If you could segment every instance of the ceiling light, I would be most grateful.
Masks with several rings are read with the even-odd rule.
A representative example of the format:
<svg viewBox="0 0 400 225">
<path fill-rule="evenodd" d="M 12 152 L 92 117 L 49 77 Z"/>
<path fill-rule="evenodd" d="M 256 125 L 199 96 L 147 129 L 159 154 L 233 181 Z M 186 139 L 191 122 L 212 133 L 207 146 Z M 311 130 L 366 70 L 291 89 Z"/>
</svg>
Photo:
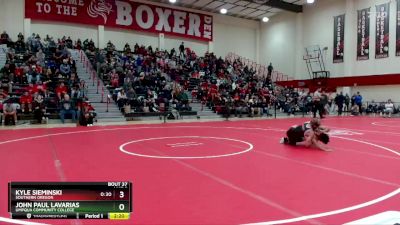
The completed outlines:
<svg viewBox="0 0 400 225">
<path fill-rule="evenodd" d="M 220 10 L 221 15 L 222 14 L 226 14 L 227 13 L 227 9 L 223 8 Z"/>
<path fill-rule="evenodd" d="M 268 22 L 269 20 L 269 18 L 267 17 L 263 17 L 262 20 L 264 22 Z"/>
<path fill-rule="evenodd" d="M 169 0 L 170 3 L 176 3 L 176 0 Z"/>
<path fill-rule="evenodd" d="M 307 0 L 307 3 L 310 4 L 314 3 L 314 0 Z"/>
</svg>

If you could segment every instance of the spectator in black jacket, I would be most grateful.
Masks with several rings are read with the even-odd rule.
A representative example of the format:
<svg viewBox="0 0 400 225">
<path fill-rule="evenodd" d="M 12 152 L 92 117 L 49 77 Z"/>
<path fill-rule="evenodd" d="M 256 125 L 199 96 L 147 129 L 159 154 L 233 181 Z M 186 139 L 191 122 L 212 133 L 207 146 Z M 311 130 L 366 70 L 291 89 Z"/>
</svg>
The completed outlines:
<svg viewBox="0 0 400 225">
<path fill-rule="evenodd" d="M 342 92 L 340 92 L 335 98 L 335 104 L 337 105 L 338 109 L 338 114 L 339 116 L 342 115 L 344 103 L 345 103 L 345 98 Z"/>
<path fill-rule="evenodd" d="M 184 43 L 183 41 L 179 47 L 179 51 L 180 51 L 179 57 L 181 57 L 182 54 L 184 57 L 185 53 L 184 55 L 185 46 L 184 48 Z"/>
<path fill-rule="evenodd" d="M 272 63 L 270 63 L 267 69 L 268 70 L 267 79 L 268 80 L 270 80 L 272 75 L 273 69 Z"/>
<path fill-rule="evenodd" d="M 346 112 L 348 112 L 350 111 L 350 97 L 347 93 L 345 96 L 345 102 L 346 110 L 345 108 Z"/>
</svg>

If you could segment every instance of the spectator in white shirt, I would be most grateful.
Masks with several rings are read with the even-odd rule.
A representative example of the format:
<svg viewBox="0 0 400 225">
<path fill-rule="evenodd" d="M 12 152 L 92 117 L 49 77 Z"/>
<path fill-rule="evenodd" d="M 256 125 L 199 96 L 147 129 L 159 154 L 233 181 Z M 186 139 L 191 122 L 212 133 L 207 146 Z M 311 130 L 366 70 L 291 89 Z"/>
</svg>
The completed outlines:
<svg viewBox="0 0 400 225">
<path fill-rule="evenodd" d="M 122 89 L 119 93 L 118 91 L 117 98 L 117 103 L 119 108 L 121 109 L 127 102 L 127 97 L 125 91 Z"/>
<path fill-rule="evenodd" d="M 388 117 L 390 118 L 392 113 L 394 112 L 394 105 L 392 101 L 391 100 L 390 98 L 387 103 L 383 106 L 385 106 L 383 117 L 389 116 Z"/>
<path fill-rule="evenodd" d="M 321 103 L 321 88 L 319 88 L 314 92 L 313 99 L 313 110 L 312 108 L 313 113 L 313 117 L 316 118 L 316 115 L 317 111 L 318 111 L 320 118 L 324 118 L 324 107 Z"/>
</svg>

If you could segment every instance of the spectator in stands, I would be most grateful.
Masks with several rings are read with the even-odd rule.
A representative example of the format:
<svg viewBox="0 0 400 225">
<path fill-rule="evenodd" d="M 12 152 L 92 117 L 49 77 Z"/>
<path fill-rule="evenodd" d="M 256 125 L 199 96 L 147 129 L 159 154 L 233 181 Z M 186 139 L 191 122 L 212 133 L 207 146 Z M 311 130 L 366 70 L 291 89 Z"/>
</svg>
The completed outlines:
<svg viewBox="0 0 400 225">
<path fill-rule="evenodd" d="M 154 103 L 156 103 L 155 100 L 154 95 L 148 95 L 144 102 L 144 112 L 158 112 L 158 106 Z M 180 103 L 180 102 L 175 99 L 174 98 L 173 103 L 175 106 L 174 108 L 178 110 L 182 107 Z"/>
<path fill-rule="evenodd" d="M 32 107 L 33 99 L 31 95 L 30 95 L 28 91 L 25 91 L 23 96 L 20 97 L 21 110 L 23 113 L 28 110 L 30 112 L 32 112 Z"/>
<path fill-rule="evenodd" d="M 44 82 L 38 81 L 40 82 L 37 82 L 36 86 L 38 91 L 42 93 L 43 95 L 43 91 L 44 93 L 47 89 L 47 83 L 49 82 Z"/>
<path fill-rule="evenodd" d="M 122 90 L 118 92 L 117 99 L 117 104 L 120 109 L 122 109 L 125 104 L 127 103 L 127 99 L 128 99 L 124 90 L 123 88 Z"/>
<path fill-rule="evenodd" d="M 60 54 L 61 54 L 60 56 L 64 59 L 68 58 L 70 54 L 67 47 L 63 47 L 62 45 L 59 46 L 60 50 Z M 68 64 L 68 59 L 67 62 Z"/>
<path fill-rule="evenodd" d="M 377 111 L 382 117 L 384 112 L 385 106 L 385 102 L 379 102 L 381 103 L 377 104 Z"/>
<path fill-rule="evenodd" d="M 266 117 L 271 116 L 273 115 L 271 113 L 270 115 L 269 108 L 269 103 L 267 99 L 268 98 L 263 98 L 260 104 L 261 114 L 262 117 L 265 114 L 268 116 Z"/>
<path fill-rule="evenodd" d="M 3 80 L 7 80 L 7 82 L 8 82 L 10 78 L 10 74 L 12 74 L 12 72 L 13 72 L 11 67 L 10 66 L 10 62 L 6 62 L 6 63 L 2 69 L 1 68 L 0 73 L 1 77 L 0 78 Z"/>
<path fill-rule="evenodd" d="M 50 37 L 48 41 L 48 46 L 49 50 L 51 53 L 55 53 L 57 48 L 57 46 L 56 42 L 55 42 L 53 37 Z"/>
<path fill-rule="evenodd" d="M 3 112 L 3 104 L 5 100 L 8 96 L 6 92 L 5 92 L 1 86 L 0 87 L 0 125 L 1 125 L 3 117 L 2 110 Z"/>
<path fill-rule="evenodd" d="M 392 101 L 391 100 L 390 98 L 385 104 L 385 108 L 384 110 L 383 117 L 387 117 L 386 116 L 390 118 L 391 116 L 394 112 L 394 105 Z"/>
<path fill-rule="evenodd" d="M 138 98 L 137 97 L 136 93 L 133 87 L 131 86 L 130 86 L 126 94 L 128 100 L 131 101 L 134 99 Z"/>
<path fill-rule="evenodd" d="M 8 95 L 4 90 L 4 89 L 0 87 L 0 105 L 8 96 Z"/>
<path fill-rule="evenodd" d="M 359 107 L 359 112 L 361 116 L 362 114 L 362 101 L 363 99 L 360 93 L 361 92 L 357 92 L 357 94 L 354 99 L 354 103 Z"/>
<path fill-rule="evenodd" d="M 42 122 L 45 118 L 45 113 L 44 98 L 42 92 L 39 92 L 34 94 L 34 100 L 33 104 L 34 110 L 34 118 L 37 123 L 41 124 Z"/>
<path fill-rule="evenodd" d="M 251 98 L 250 97 L 248 107 L 249 117 L 253 117 L 254 116 L 260 112 L 258 106 L 258 101 L 255 96 Z"/>
<path fill-rule="evenodd" d="M 53 58 L 48 61 L 47 60 L 46 67 L 47 69 L 51 71 L 47 71 L 52 75 L 52 77 L 59 74 L 56 73 L 60 72 L 58 70 L 58 65 L 57 65 L 55 60 L 53 59 L 55 59 L 53 56 Z"/>
<path fill-rule="evenodd" d="M 107 44 L 107 50 L 108 54 L 110 54 L 115 51 L 115 46 L 109 39 L 109 42 Z"/>
<path fill-rule="evenodd" d="M 22 32 L 19 32 L 17 36 L 17 38 L 19 38 L 23 40 L 24 40 L 24 34 L 23 36 Z"/>
<path fill-rule="evenodd" d="M 36 36 L 35 32 L 34 34 L 33 32 L 32 35 L 27 38 L 27 44 L 29 48 L 30 50 L 32 45 L 32 44 Z"/>
<path fill-rule="evenodd" d="M 39 34 L 36 34 L 36 37 L 32 40 L 31 47 L 31 51 L 34 53 L 36 53 L 39 49 L 43 48 Z"/>
<path fill-rule="evenodd" d="M 116 69 L 113 69 L 111 73 L 110 71 L 110 78 L 112 87 L 116 88 L 119 87 L 119 76 L 117 72 L 116 73 Z"/>
<path fill-rule="evenodd" d="M 126 43 L 124 47 L 123 51 L 128 54 L 129 53 L 131 53 L 131 49 L 129 43 Z"/>
<path fill-rule="evenodd" d="M 351 107 L 351 110 L 350 108 L 351 114 L 352 116 L 356 116 L 360 115 L 360 113 L 359 106 L 355 104 Z"/>
<path fill-rule="evenodd" d="M 247 110 L 248 106 L 246 102 L 242 99 L 238 99 L 234 101 L 235 111 L 235 115 L 237 118 L 238 114 L 241 119 L 243 113 L 247 113 Z"/>
<path fill-rule="evenodd" d="M 76 74 L 77 73 L 71 73 L 71 75 L 69 79 L 68 80 L 68 86 L 71 87 L 79 85 L 80 81 Z"/>
<path fill-rule="evenodd" d="M 48 34 L 47 34 L 45 38 L 43 40 L 42 45 L 43 43 L 43 48 L 46 49 L 50 48 L 49 47 L 49 44 L 50 38 Z"/>
<path fill-rule="evenodd" d="M 37 64 L 43 67 L 44 65 L 45 67 L 45 55 L 42 50 L 43 49 L 39 49 L 39 50 L 36 54 L 36 56 Z"/>
<path fill-rule="evenodd" d="M 222 111 L 223 111 L 223 114 L 227 121 L 228 120 L 229 120 L 233 107 L 233 100 L 230 95 L 226 99 L 224 96 L 222 103 L 223 101 L 223 107 L 224 107 Z"/>
<path fill-rule="evenodd" d="M 190 108 L 189 103 L 188 96 L 182 89 L 178 95 L 177 94 L 176 101 L 177 99 L 176 105 L 177 103 L 176 109 L 180 111 L 189 111 L 191 110 L 191 106 Z"/>
<path fill-rule="evenodd" d="M 83 42 L 83 50 L 86 51 L 89 49 L 89 39 L 85 39 Z"/>
<path fill-rule="evenodd" d="M 14 71 L 14 81 L 17 83 L 23 83 L 24 79 L 23 80 L 24 70 L 22 66 L 20 67 L 16 67 Z"/>
<path fill-rule="evenodd" d="M 73 42 L 71 38 L 69 36 L 65 41 L 66 47 L 72 49 L 73 47 Z"/>
<path fill-rule="evenodd" d="M 94 115 L 88 104 L 84 104 L 82 109 L 80 110 L 79 111 L 80 114 L 79 119 L 79 125 L 82 126 L 92 126 L 94 122 Z"/>
<path fill-rule="evenodd" d="M 174 56 L 176 56 L 176 52 L 175 48 L 172 48 L 170 52 L 169 57 L 172 58 Z"/>
<path fill-rule="evenodd" d="M 286 99 L 286 101 L 284 105 L 284 113 L 285 111 L 288 115 L 289 116 L 294 116 L 296 111 L 297 105 L 295 99 L 291 97 L 287 96 Z"/>
<path fill-rule="evenodd" d="M 82 99 L 83 98 L 87 97 L 88 88 L 85 82 L 86 81 L 82 79 L 79 84 L 78 87 L 80 91 L 80 95 Z"/>
<path fill-rule="evenodd" d="M 95 49 L 95 44 L 93 40 L 91 38 L 88 44 L 88 50 L 90 51 L 94 51 Z"/>
<path fill-rule="evenodd" d="M 28 83 L 36 83 L 40 81 L 41 80 L 40 75 L 37 71 L 36 69 L 36 65 L 32 65 L 31 69 L 28 71 L 27 78 Z"/>
<path fill-rule="evenodd" d="M 78 39 L 75 44 L 75 49 L 81 50 L 82 48 L 82 43 L 80 39 L 78 37 Z"/>
<path fill-rule="evenodd" d="M 60 71 L 64 78 L 65 77 L 69 77 L 71 73 L 71 68 L 69 64 L 68 65 L 68 61 L 69 60 L 65 59 L 63 60 L 63 64 L 60 65 Z"/>
<path fill-rule="evenodd" d="M 18 40 L 15 43 L 15 47 L 16 53 L 25 52 L 26 50 L 25 42 L 24 42 L 23 38 L 19 37 L 18 36 Z"/>
<path fill-rule="evenodd" d="M 9 36 L 6 31 L 2 31 L 4 32 L 0 35 L 0 44 L 4 44 L 8 45 L 11 41 L 10 37 Z"/>
<path fill-rule="evenodd" d="M 76 104 L 77 102 L 83 98 L 83 97 L 80 90 L 78 85 L 73 85 L 71 89 L 71 97 L 72 101 Z"/>
<path fill-rule="evenodd" d="M 66 36 L 64 36 L 60 39 L 59 37 L 57 41 L 59 46 L 60 46 L 60 49 L 64 48 L 65 46 L 66 48 Z"/>
<path fill-rule="evenodd" d="M 60 114 L 61 122 L 64 123 L 65 123 L 65 115 L 71 115 L 73 123 L 76 119 L 76 113 L 75 108 L 72 101 L 71 100 L 68 94 L 65 94 L 63 99 L 60 103 L 61 105 Z"/>
<path fill-rule="evenodd" d="M 57 87 L 55 91 L 56 91 L 56 94 L 59 100 L 61 100 L 66 93 L 67 95 L 68 90 L 64 83 L 62 81 L 58 87 Z"/>
<path fill-rule="evenodd" d="M 68 54 L 67 58 L 68 60 L 68 64 L 69 64 L 72 71 L 72 72 L 76 72 L 76 63 L 75 61 L 69 53 Z"/>
<path fill-rule="evenodd" d="M 10 101 L 9 101 L 4 105 L 3 109 L 4 119 L 4 124 L 6 125 L 10 125 L 9 121 L 11 121 L 11 124 L 14 125 L 17 123 L 17 113 L 16 106 Z"/>
<path fill-rule="evenodd" d="M 374 116 L 379 112 L 379 108 L 377 103 L 373 100 L 372 101 L 367 107 L 366 112 L 368 114 L 372 114 L 370 113 L 374 114 Z"/>
</svg>

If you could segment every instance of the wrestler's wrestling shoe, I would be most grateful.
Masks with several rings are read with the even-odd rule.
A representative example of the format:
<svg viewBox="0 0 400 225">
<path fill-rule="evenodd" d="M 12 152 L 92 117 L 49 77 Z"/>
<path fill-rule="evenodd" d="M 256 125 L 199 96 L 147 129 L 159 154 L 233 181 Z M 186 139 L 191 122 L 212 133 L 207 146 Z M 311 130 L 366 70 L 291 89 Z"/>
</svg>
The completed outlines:
<svg viewBox="0 0 400 225">
<path fill-rule="evenodd" d="M 287 144 L 288 142 L 288 138 L 286 137 L 284 137 L 280 139 L 280 144 Z"/>
</svg>

